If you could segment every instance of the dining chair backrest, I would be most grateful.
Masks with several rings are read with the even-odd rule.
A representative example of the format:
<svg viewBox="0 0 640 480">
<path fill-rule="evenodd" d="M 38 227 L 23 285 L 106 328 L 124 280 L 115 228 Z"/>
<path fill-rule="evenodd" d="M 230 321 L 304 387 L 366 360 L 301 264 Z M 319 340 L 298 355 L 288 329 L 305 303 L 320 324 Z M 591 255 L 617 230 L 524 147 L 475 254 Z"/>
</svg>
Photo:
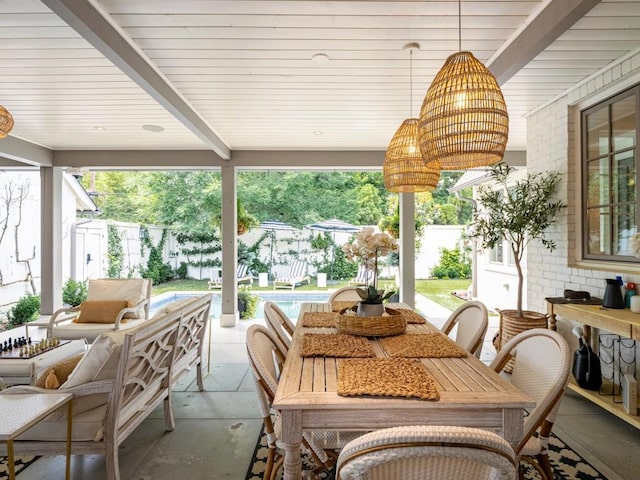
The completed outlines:
<svg viewBox="0 0 640 480">
<path fill-rule="evenodd" d="M 362 299 L 355 290 L 359 287 L 351 286 L 345 286 L 333 292 L 328 301 L 330 303 L 336 301 L 351 301 L 358 302 Z"/>
<path fill-rule="evenodd" d="M 273 302 L 265 302 L 264 309 L 264 315 L 268 328 L 271 329 L 281 343 L 285 346 L 287 351 L 291 344 L 291 340 L 295 326 L 286 314 Z"/>
<path fill-rule="evenodd" d="M 542 424 L 547 419 L 553 422 L 558 405 L 569 378 L 570 364 L 570 352 L 567 343 L 559 333 L 545 329 L 532 329 L 517 334 L 504 345 L 489 367 L 500 373 L 510 358 L 515 357 L 513 369 L 510 379 L 511 383 L 524 392 L 536 402 L 536 406 L 531 410 L 524 420 L 524 436 L 515 451 L 518 455 L 528 440 Z"/>
<path fill-rule="evenodd" d="M 457 326 L 455 341 L 458 345 L 473 354 L 479 358 L 484 340 L 488 327 L 488 312 L 486 307 L 482 302 L 476 301 L 468 301 L 457 308 L 449 317 L 445 324 L 442 328 L 442 332 L 449 335 L 453 328 Z"/>
<path fill-rule="evenodd" d="M 250 367 L 263 397 L 259 399 L 261 404 L 261 409 L 266 408 L 269 413 L 275 394 L 280 374 L 280 369 L 279 365 L 283 364 L 286 356 L 286 349 L 274 334 L 273 332 L 262 326 L 258 325 L 251 325 L 247 331 L 246 338 L 246 344 Z"/>
<path fill-rule="evenodd" d="M 348 443 L 342 450 L 339 456 L 337 466 L 338 480 L 352 480 L 363 479 L 372 480 L 409 479 L 418 480 L 422 479 L 453 480 L 465 479 L 482 480 L 514 480 L 518 477 L 514 451 L 505 440 L 495 433 L 475 428 L 444 426 L 430 426 L 420 425 L 389 428 L 375 431 L 362 436 Z"/>
<path fill-rule="evenodd" d="M 264 478 L 272 478 L 271 472 L 275 475 L 276 471 L 272 472 L 273 462 L 273 457 L 280 435 L 280 423 L 278 419 L 274 421 L 272 417 L 272 406 L 275 396 L 282 365 L 286 356 L 286 350 L 273 332 L 260 325 L 251 325 L 247 331 L 246 338 L 246 344 L 249 362 L 256 389 L 259 406 L 261 412 L 269 450 L 269 459 Z M 331 460 L 322 446 L 316 442 L 310 432 L 304 432 L 303 437 L 303 444 L 310 452 L 316 462 L 326 467 L 330 466 Z"/>
</svg>

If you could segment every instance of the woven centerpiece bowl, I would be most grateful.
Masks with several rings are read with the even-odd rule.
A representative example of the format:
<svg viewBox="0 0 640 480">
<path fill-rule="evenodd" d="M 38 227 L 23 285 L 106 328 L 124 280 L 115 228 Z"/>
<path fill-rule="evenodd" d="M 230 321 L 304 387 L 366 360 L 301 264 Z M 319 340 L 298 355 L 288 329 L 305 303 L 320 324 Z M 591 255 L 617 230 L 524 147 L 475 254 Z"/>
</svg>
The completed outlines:
<svg viewBox="0 0 640 480">
<path fill-rule="evenodd" d="M 399 311 L 386 307 L 384 316 L 366 317 L 357 316 L 352 308 L 344 309 L 340 311 L 336 322 L 338 331 L 342 333 L 363 336 L 382 337 L 403 334 L 406 330 L 406 321 Z"/>
</svg>

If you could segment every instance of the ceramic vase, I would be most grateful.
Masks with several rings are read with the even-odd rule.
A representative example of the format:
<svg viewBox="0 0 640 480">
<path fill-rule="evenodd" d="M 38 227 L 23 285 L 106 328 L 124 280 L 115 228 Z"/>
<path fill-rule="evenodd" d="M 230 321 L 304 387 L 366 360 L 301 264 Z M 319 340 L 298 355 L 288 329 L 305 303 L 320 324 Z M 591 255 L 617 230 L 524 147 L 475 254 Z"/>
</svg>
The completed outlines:
<svg viewBox="0 0 640 480">
<path fill-rule="evenodd" d="M 383 315 L 385 311 L 384 305 L 382 303 L 378 304 L 371 304 L 359 303 L 357 310 L 357 315 L 363 317 L 378 317 Z"/>
</svg>

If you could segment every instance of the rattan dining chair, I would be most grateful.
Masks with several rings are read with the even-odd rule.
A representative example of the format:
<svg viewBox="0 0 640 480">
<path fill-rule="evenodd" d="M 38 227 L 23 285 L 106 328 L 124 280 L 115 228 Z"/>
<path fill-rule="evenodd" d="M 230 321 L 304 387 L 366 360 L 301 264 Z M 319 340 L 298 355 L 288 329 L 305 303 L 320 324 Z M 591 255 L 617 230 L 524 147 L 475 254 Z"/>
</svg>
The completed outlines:
<svg viewBox="0 0 640 480">
<path fill-rule="evenodd" d="M 497 372 L 501 372 L 506 364 L 511 358 L 515 359 L 510 381 L 535 401 L 536 405 L 524 419 L 524 434 L 516 449 L 517 457 L 530 464 L 540 475 L 543 480 L 550 480 L 554 478 L 548 457 L 548 440 L 562 395 L 568 382 L 570 367 L 570 352 L 567 343 L 559 333 L 544 329 L 532 329 L 516 335 L 505 344 L 490 366 Z M 534 436 L 537 430 L 539 435 Z"/>
<path fill-rule="evenodd" d="M 278 339 L 286 348 L 288 350 L 291 344 L 291 341 L 295 327 L 295 325 L 287 315 L 273 302 L 265 302 L 264 307 L 264 315 L 268 328 L 275 334 Z"/>
<path fill-rule="evenodd" d="M 259 325 L 253 325 L 247 330 L 246 343 L 249 362 L 256 388 L 259 406 L 263 419 L 264 430 L 267 437 L 268 451 L 267 461 L 263 478 L 271 480 L 275 478 L 282 463 L 282 455 L 276 463 L 276 456 L 279 445 L 281 428 L 279 415 L 271 410 L 277 387 L 280 372 L 279 367 L 284 361 L 286 354 L 286 350 L 273 332 Z M 335 455 L 330 455 L 317 440 L 313 438 L 313 432 L 304 432 L 303 437 L 303 446 L 312 456 L 320 471 L 332 468 L 335 463 Z M 325 438 L 321 434 L 319 438 Z"/>
<path fill-rule="evenodd" d="M 486 307 L 481 301 L 468 301 L 457 308 L 449 317 L 442 329 L 443 334 L 449 335 L 455 326 L 457 326 L 455 341 L 458 345 L 479 358 L 480 356 L 485 336 L 488 328 L 488 312 Z"/>
<path fill-rule="evenodd" d="M 355 290 L 359 287 L 353 286 L 346 286 L 336 290 L 336 291 L 332 293 L 328 300 L 328 304 L 335 301 L 349 301 L 358 302 L 362 299 Z"/>
<path fill-rule="evenodd" d="M 474 428 L 447 426 L 428 426 L 421 425 L 388 428 L 372 432 L 355 439 L 344 447 L 338 458 L 337 480 L 379 480 L 400 479 L 423 480 L 458 480 L 463 479 L 484 480 L 515 480 L 517 476 L 515 453 L 508 443 L 495 433 Z"/>
</svg>

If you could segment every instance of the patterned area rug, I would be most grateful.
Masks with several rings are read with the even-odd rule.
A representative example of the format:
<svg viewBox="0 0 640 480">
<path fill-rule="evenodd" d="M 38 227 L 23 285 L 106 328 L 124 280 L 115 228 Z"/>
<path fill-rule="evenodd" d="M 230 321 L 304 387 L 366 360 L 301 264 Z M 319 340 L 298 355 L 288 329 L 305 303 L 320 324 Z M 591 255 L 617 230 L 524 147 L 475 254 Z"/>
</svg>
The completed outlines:
<svg viewBox="0 0 640 480">
<path fill-rule="evenodd" d="M 20 457 L 16 457 L 15 464 L 15 470 L 17 475 L 24 470 L 30 465 L 36 461 L 40 457 L 36 456 L 24 456 Z M 9 475 L 7 457 L 0 457 L 0 479 L 8 479 Z"/>
<path fill-rule="evenodd" d="M 550 441 L 550 459 L 554 472 L 555 480 L 608 480 L 605 476 L 598 471 L 583 458 L 569 447 L 559 438 L 552 434 Z M 246 480 L 254 480 L 263 479 L 263 475 L 267 457 L 266 436 L 262 433 L 256 446 L 251 463 L 246 476 Z M 315 467 L 305 454 L 303 457 L 303 470 L 311 470 Z M 528 480 L 533 480 L 539 478 L 531 468 L 526 465 L 527 471 L 524 478 Z M 335 480 L 335 472 L 331 471 L 318 477 L 323 480 Z"/>
</svg>

